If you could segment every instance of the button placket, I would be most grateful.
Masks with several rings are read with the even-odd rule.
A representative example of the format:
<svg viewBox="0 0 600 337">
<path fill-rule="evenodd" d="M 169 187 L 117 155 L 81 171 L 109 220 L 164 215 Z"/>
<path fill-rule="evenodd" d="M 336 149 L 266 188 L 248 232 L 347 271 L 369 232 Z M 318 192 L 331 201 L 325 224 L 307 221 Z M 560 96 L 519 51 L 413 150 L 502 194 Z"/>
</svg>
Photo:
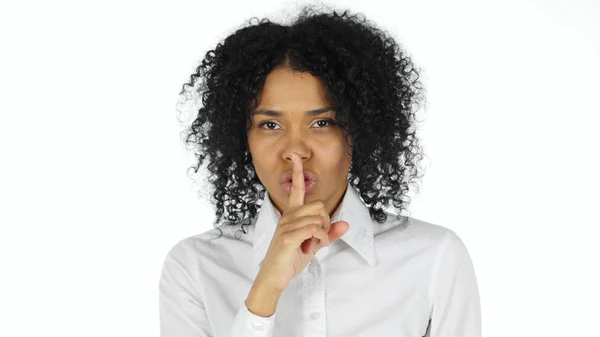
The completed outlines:
<svg viewBox="0 0 600 337">
<path fill-rule="evenodd" d="M 302 274 L 303 292 L 303 314 L 306 335 L 315 336 L 321 336 L 325 337 L 326 331 L 325 308 L 325 288 L 323 271 L 322 266 L 316 256 L 313 256 L 307 270 L 309 271 Z"/>
</svg>

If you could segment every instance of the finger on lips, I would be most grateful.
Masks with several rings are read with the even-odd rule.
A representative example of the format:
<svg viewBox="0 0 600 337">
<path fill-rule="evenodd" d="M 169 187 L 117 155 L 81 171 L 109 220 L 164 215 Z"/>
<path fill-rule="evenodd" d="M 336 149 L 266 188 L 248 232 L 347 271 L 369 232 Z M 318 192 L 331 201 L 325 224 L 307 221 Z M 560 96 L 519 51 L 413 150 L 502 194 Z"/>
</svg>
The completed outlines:
<svg viewBox="0 0 600 337">
<path fill-rule="evenodd" d="M 297 157 L 295 153 L 292 153 L 293 158 L 292 169 L 292 185 L 288 205 L 289 209 L 296 209 L 304 204 L 305 188 L 302 161 Z"/>
<path fill-rule="evenodd" d="M 287 207 L 291 210 L 296 209 L 304 205 L 305 193 L 305 183 L 303 169 L 303 164 L 300 156 L 293 152 L 292 157 L 293 161 L 292 166 L 292 185 Z M 329 239 L 328 235 L 331 224 L 330 218 L 324 206 L 320 204 L 320 208 L 318 214 L 322 219 L 320 226 L 324 232 L 326 241 Z M 310 252 L 313 247 L 325 244 L 324 240 L 313 237 L 309 240 L 312 244 L 308 246 Z M 323 235 L 317 235 L 320 237 Z"/>
</svg>

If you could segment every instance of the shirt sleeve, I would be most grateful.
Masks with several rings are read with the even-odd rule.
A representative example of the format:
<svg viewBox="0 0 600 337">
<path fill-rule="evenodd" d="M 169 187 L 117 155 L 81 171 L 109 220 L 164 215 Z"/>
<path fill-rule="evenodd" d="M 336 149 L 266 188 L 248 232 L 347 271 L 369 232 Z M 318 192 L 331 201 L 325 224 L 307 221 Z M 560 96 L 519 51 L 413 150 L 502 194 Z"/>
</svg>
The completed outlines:
<svg viewBox="0 0 600 337">
<path fill-rule="evenodd" d="M 432 310 L 429 329 L 429 337 L 481 337 L 481 315 L 479 291 L 473 264 L 467 249 L 460 237 L 453 231 L 449 229 L 441 243 L 437 254 L 431 281 L 429 294 L 432 305 Z"/>
<path fill-rule="evenodd" d="M 257 337 L 273 337 L 273 325 L 276 314 L 276 312 L 272 315 L 268 317 L 259 316 L 249 311 L 246 305 L 246 299 L 244 299 L 234 321 L 234 323 L 230 337 L 238 336 Z"/>
<path fill-rule="evenodd" d="M 194 255 L 192 248 L 187 240 L 182 240 L 171 249 L 164 260 L 159 281 L 159 305 L 160 337 L 215 337 L 212 326 L 208 319 L 201 293 L 198 288 L 199 272 L 197 260 Z M 258 316 L 248 310 L 244 299 L 240 304 L 238 312 L 233 322 L 231 322 L 229 336 L 234 337 L 272 337 L 273 331 L 273 324 L 276 314 L 269 317 Z"/>
</svg>

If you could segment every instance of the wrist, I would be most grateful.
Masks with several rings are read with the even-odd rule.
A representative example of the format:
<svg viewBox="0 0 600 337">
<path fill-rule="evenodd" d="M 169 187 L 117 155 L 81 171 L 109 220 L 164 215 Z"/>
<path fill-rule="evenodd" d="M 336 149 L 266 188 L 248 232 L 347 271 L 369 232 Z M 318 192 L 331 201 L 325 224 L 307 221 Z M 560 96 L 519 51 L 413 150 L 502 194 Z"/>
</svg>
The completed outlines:
<svg viewBox="0 0 600 337">
<path fill-rule="evenodd" d="M 263 317 L 269 317 L 273 315 L 276 310 L 277 304 L 281 295 L 281 291 L 271 288 L 263 286 L 259 284 L 254 284 L 251 289 L 247 298 L 245 302 L 247 309 L 254 314 Z"/>
</svg>

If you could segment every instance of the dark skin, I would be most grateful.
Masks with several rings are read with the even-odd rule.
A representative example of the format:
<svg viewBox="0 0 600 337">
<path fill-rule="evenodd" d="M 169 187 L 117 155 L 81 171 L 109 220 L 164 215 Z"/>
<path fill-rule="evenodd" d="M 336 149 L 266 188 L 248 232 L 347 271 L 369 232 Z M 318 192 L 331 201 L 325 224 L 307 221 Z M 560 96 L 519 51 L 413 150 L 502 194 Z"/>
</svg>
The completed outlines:
<svg viewBox="0 0 600 337">
<path fill-rule="evenodd" d="M 280 178 L 284 172 L 292 169 L 292 152 L 297 153 L 302 160 L 303 169 L 308 170 L 317 176 L 317 181 L 313 190 L 305 195 L 304 202 L 308 203 L 315 200 L 322 200 L 331 218 L 346 192 L 348 174 L 352 157 L 350 147 L 346 142 L 342 129 L 324 120 L 334 119 L 336 111 L 331 110 L 315 115 L 305 115 L 306 111 L 324 108 L 331 105 L 327 89 L 321 80 L 306 72 L 295 72 L 289 68 L 283 66 L 273 70 L 267 77 L 263 88 L 258 98 L 259 103 L 253 111 L 264 109 L 281 111 L 281 116 L 270 116 L 256 113 L 252 117 L 252 126 L 247 134 L 249 150 L 258 177 L 267 190 L 271 201 L 281 214 L 284 214 L 288 206 L 289 194 L 281 187 Z"/>
</svg>

